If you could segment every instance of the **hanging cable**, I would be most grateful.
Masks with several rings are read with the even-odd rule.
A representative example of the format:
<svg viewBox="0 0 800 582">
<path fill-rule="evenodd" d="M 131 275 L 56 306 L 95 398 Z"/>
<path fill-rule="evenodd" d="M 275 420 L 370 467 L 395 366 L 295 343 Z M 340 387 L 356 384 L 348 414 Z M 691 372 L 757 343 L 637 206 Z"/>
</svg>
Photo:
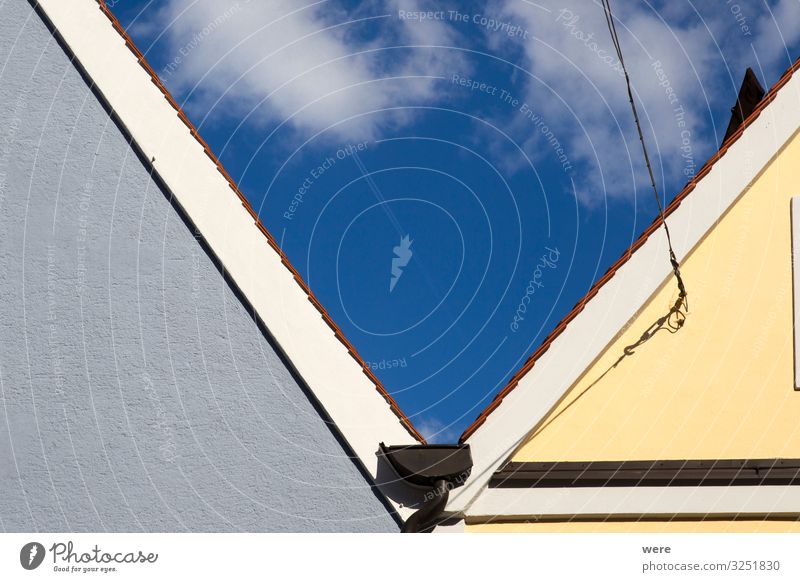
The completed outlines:
<svg viewBox="0 0 800 582">
<path fill-rule="evenodd" d="M 669 252 L 669 257 L 677 283 L 680 300 L 686 299 L 687 293 L 680 271 L 680 265 L 673 250 L 670 233 L 667 223 L 664 208 L 657 187 L 641 125 L 632 90 L 630 78 L 625 65 L 620 43 L 615 25 L 614 18 L 610 4 L 610 0 L 601 0 L 604 10 L 606 21 L 617 56 L 623 71 L 627 87 L 628 96 L 641 145 L 652 188 L 655 196 L 668 244 Z"/>
</svg>

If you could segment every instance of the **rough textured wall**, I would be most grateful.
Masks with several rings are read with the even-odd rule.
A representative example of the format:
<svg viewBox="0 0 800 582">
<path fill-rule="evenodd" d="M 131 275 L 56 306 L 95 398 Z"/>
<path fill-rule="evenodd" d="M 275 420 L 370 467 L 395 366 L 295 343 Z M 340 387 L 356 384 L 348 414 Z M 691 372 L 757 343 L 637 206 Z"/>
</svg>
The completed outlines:
<svg viewBox="0 0 800 582">
<path fill-rule="evenodd" d="M 213 263 L 27 1 L 7 0 L 0 5 L 0 529 L 7 531 L 397 531 L 397 525 Z"/>
</svg>

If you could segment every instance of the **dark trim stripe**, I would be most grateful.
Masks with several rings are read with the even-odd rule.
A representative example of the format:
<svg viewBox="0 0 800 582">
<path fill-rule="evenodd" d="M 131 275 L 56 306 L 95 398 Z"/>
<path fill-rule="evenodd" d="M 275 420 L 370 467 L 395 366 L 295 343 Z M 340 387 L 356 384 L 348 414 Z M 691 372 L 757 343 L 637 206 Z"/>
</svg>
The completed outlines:
<svg viewBox="0 0 800 582">
<path fill-rule="evenodd" d="M 579 462 L 511 462 L 495 473 L 489 483 L 490 488 L 582 487 L 683 486 L 794 485 L 800 485 L 800 459 L 751 459 L 731 460 L 720 460 L 607 461 Z"/>
</svg>

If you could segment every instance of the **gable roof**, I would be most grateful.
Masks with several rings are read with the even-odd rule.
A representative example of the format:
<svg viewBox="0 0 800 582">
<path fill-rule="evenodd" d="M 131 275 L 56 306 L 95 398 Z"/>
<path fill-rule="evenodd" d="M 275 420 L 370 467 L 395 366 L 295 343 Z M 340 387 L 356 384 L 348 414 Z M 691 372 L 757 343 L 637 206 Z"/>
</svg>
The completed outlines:
<svg viewBox="0 0 800 582">
<path fill-rule="evenodd" d="M 412 436 L 421 443 L 425 440 L 402 410 L 355 348 L 349 341 L 282 250 L 274 237 L 264 225 L 234 180 L 229 174 L 191 121 L 149 64 L 146 58 L 136 46 L 119 21 L 112 13 L 105 0 L 96 0 L 101 10 L 110 21 L 114 28 L 124 40 L 126 45 L 134 55 L 141 66 L 148 74 L 153 82 L 176 112 L 179 118 L 202 147 L 205 153 L 225 179 L 232 190 L 252 218 L 257 228 L 261 231 L 270 247 L 279 255 L 282 263 L 290 272 L 297 283 L 338 339 L 362 369 L 364 374 L 375 384 L 375 388 L 386 401 L 392 411 Z"/>
<path fill-rule="evenodd" d="M 148 158 L 181 207 L 185 210 L 292 362 L 373 476 L 377 473 L 374 453 L 378 439 L 399 443 L 424 440 L 310 290 L 224 168 L 109 9 L 104 0 L 31 0 L 51 23 L 98 91 Z M 602 349 L 651 294 L 671 276 L 658 217 L 590 289 L 463 434 L 460 440 L 472 442 L 477 464 L 470 484 L 453 492 L 451 508 L 463 508 L 534 425 L 569 387 L 555 386 L 535 411 L 522 408 L 514 425 L 505 427 L 502 441 L 485 449 L 477 440 L 491 415 L 514 395 L 528 390 L 515 390 L 524 379 L 541 386 L 530 372 L 564 335 L 580 336 L 600 322 L 605 336 L 591 337 L 579 358 L 572 358 L 570 373 L 579 373 Z M 758 154 L 751 168 L 743 168 L 738 159 L 730 162 L 716 179 L 726 185 L 704 202 L 702 207 L 685 213 L 672 231 L 680 257 L 686 254 L 752 180 L 800 124 L 800 108 L 783 105 L 774 117 L 787 117 L 786 128 L 757 122 L 800 66 L 799 60 L 779 79 L 754 111 L 665 209 L 665 216 L 681 214 L 683 201 L 702 183 L 706 185 L 729 150 L 748 147 L 750 139 L 740 139 L 748 128 L 757 129 Z M 632 293 L 622 280 L 632 277 L 643 286 Z M 373 399 L 363 390 L 364 378 L 372 388 Z M 336 338 L 337 352 L 322 329 Z M 357 365 L 343 364 L 341 353 Z M 351 372 L 360 368 L 362 381 Z M 396 419 L 391 424 L 382 408 Z M 160 104 L 153 98 L 153 88 L 160 97 Z M 222 190 L 235 193 L 235 197 L 222 195 Z M 125 59 L 118 48 L 124 48 L 129 56 Z M 118 47 L 109 32 L 124 46 Z M 598 295 L 605 295 L 599 306 Z"/>
<path fill-rule="evenodd" d="M 486 419 L 501 403 L 507 394 L 516 388 L 521 378 L 527 374 L 536 362 L 549 348 L 552 343 L 577 316 L 598 292 L 617 272 L 663 223 L 663 218 L 659 215 L 640 236 L 591 288 L 587 293 L 556 326 L 491 402 L 465 430 L 461 436 L 459 442 L 464 442 L 484 423 Z M 723 157 L 733 143 L 737 141 L 747 127 L 758 118 L 763 109 L 767 107 L 800 66 L 799 58 L 782 76 L 761 101 L 750 116 L 727 138 L 715 155 L 710 158 L 693 179 L 688 182 L 684 188 L 665 209 L 664 217 L 671 215 L 680 205 L 683 200 L 694 190 L 700 180 L 705 177 L 717 161 Z"/>
<path fill-rule="evenodd" d="M 593 286 L 546 338 L 462 435 L 459 441 L 472 443 L 475 466 L 471 483 L 453 493 L 448 510 L 461 511 L 469 505 L 494 472 L 569 389 L 573 383 L 635 315 L 648 298 L 673 278 L 660 215 Z M 670 226 L 678 257 L 687 255 L 800 127 L 800 75 L 792 77 L 800 67 L 799 58 L 769 91 L 757 107 L 665 209 L 665 217 L 673 216 Z M 500 410 L 505 410 L 503 421 L 488 424 Z M 689 197 L 698 187 L 705 191 Z M 772 115 L 761 115 L 768 110 Z"/>
<path fill-rule="evenodd" d="M 317 399 L 367 471 L 378 481 L 377 447 L 382 440 L 402 445 L 425 441 L 351 343 L 346 338 L 255 213 L 236 184 L 109 9 L 105 0 L 28 0 L 67 51 L 78 70 L 141 155 L 198 232 L 283 351 L 287 359 Z"/>
</svg>

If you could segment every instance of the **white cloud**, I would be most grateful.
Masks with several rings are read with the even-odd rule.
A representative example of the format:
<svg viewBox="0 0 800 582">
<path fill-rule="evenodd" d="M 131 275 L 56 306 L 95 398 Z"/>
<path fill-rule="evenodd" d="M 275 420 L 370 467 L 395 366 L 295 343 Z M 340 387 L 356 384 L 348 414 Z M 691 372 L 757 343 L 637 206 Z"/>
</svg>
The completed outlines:
<svg viewBox="0 0 800 582">
<path fill-rule="evenodd" d="M 168 80 L 183 90 L 196 90 L 208 106 L 225 93 L 227 107 L 235 100 L 241 114 L 257 106 L 257 119 L 265 117 L 280 121 L 288 119 L 291 127 L 310 133 L 330 128 L 337 136 L 352 140 L 372 138 L 381 126 L 409 120 L 407 115 L 390 113 L 357 117 L 363 113 L 433 99 L 436 80 L 385 80 L 395 76 L 440 76 L 450 65 L 440 49 L 384 50 L 390 44 L 446 44 L 452 40 L 453 32 L 441 22 L 408 22 L 396 19 L 400 1 L 363 3 L 354 13 L 338 10 L 333 2 L 300 3 L 289 0 L 252 1 L 238 0 L 168 0 L 167 13 L 172 24 L 166 33 L 179 63 L 173 65 Z M 381 35 L 359 34 L 367 26 Z M 347 24 L 361 18 L 368 18 L 368 24 Z"/>
<path fill-rule="evenodd" d="M 432 417 L 415 419 L 415 425 L 420 434 L 424 437 L 427 442 L 432 443 L 436 443 L 451 444 L 457 441 L 458 435 L 456 431 L 451 427 L 445 425 L 437 419 Z"/>
<path fill-rule="evenodd" d="M 527 100 L 533 110 L 539 114 L 580 169 L 576 175 L 580 198 L 586 202 L 596 202 L 604 196 L 629 196 L 637 187 L 643 195 L 651 196 L 642 166 L 638 138 L 633 128 L 624 80 L 609 37 L 602 9 L 593 3 L 579 3 L 576 8 L 566 9 L 562 2 L 546 1 L 546 10 L 516 0 L 502 2 L 501 13 L 505 19 L 521 22 L 532 33 L 524 45 L 526 65 L 539 80 L 528 82 Z M 707 72 L 702 56 L 709 48 L 694 26 L 670 27 L 632 2 L 616 2 L 618 13 L 624 15 L 624 26 L 617 24 L 626 59 L 639 101 L 639 109 L 652 154 L 670 174 L 693 171 L 698 151 L 706 151 L 713 137 L 697 131 L 698 123 L 697 107 L 704 108 L 702 80 Z M 528 127 L 531 136 L 526 143 L 526 150 L 540 149 L 546 157 L 548 150 L 541 134 Z M 520 118 L 514 123 L 518 132 L 524 132 L 528 119 Z M 675 110 L 683 105 L 683 114 Z M 681 158 L 681 152 L 691 157 Z"/>
<path fill-rule="evenodd" d="M 539 79 L 528 81 L 526 100 L 541 115 L 582 171 L 575 173 L 581 199 L 590 204 L 602 201 L 604 196 L 630 198 L 633 191 L 652 198 L 626 92 L 600 4 L 593 2 L 566 3 L 558 0 L 544 0 L 534 3 L 521 0 L 499 0 L 492 4 L 496 14 L 531 31 L 523 46 L 521 63 Z M 693 13 L 690 5 L 681 3 L 682 11 L 674 10 L 676 2 L 662 4 L 660 13 L 652 5 L 635 0 L 618 0 L 612 3 L 621 22 L 616 22 L 625 59 L 636 92 L 637 104 L 662 194 L 664 177 L 668 184 L 683 183 L 703 164 L 721 140 L 725 124 L 713 131 L 709 122 L 714 111 L 720 110 L 719 95 L 734 95 L 731 84 L 738 88 L 746 65 L 756 65 L 744 49 L 750 42 L 730 43 L 730 52 L 719 48 L 732 28 L 740 35 L 739 24 L 724 2 L 703 19 Z M 786 48 L 769 14 L 762 11 L 750 15 L 761 63 L 767 71 L 782 54 L 786 61 Z M 795 23 L 786 37 L 786 43 L 797 41 L 800 3 L 796 0 L 781 0 L 774 9 L 776 20 Z M 548 157 L 548 145 L 523 118 L 513 121 L 517 136 L 529 132 L 526 148 Z M 721 108 L 733 106 L 732 99 Z"/>
<path fill-rule="evenodd" d="M 601 6 L 594 2 L 565 3 L 561 0 L 491 0 L 482 11 L 530 32 L 523 38 L 512 38 L 484 28 L 464 26 L 441 20 L 412 21 L 399 19 L 397 12 L 443 8 L 427 0 L 365 0 L 346 10 L 337 1 L 247 0 L 169 0 L 157 11 L 159 23 L 171 23 L 165 31 L 174 57 L 165 79 L 182 93 L 193 91 L 193 103 L 241 118 L 252 112 L 251 120 L 283 121 L 306 136 L 330 128 L 329 135 L 349 141 L 371 139 L 397 125 L 414 122 L 415 110 L 393 110 L 404 105 L 434 105 L 449 82 L 421 79 L 386 80 L 390 77 L 470 75 L 471 67 L 463 52 L 439 48 L 391 49 L 403 45 L 480 47 L 461 33 L 482 34 L 490 49 L 531 72 L 521 96 L 552 133 L 552 139 L 519 113 L 493 121 L 517 138 L 534 158 L 556 160 L 553 138 L 567 151 L 582 201 L 593 204 L 607 196 L 630 199 L 632 192 L 651 197 L 622 78 L 616 65 Z M 785 45 L 800 42 L 800 0 L 776 0 L 771 9 L 746 3 L 723 2 L 715 7 L 701 6 L 697 15 L 689 2 L 615 0 L 619 33 L 637 96 L 641 116 L 660 187 L 685 182 L 718 145 L 728 120 L 717 115 L 718 127 L 710 126 L 711 114 L 731 106 L 746 66 L 753 66 L 767 85 L 774 81 L 775 67 L 784 68 L 791 60 Z M 500 162 L 508 171 L 523 165 L 516 151 Z M 508 145 L 484 141 L 480 127 L 473 138 L 500 151 Z M 743 24 L 751 29 L 750 37 L 744 36 Z"/>
<path fill-rule="evenodd" d="M 800 0 L 778 0 L 777 4 L 756 19 L 755 30 L 753 34 L 755 41 L 755 51 L 761 60 L 769 66 L 775 60 L 786 66 L 799 55 L 790 54 L 787 47 L 796 44 L 800 39 Z M 749 10 L 746 6 L 742 10 Z"/>
</svg>

